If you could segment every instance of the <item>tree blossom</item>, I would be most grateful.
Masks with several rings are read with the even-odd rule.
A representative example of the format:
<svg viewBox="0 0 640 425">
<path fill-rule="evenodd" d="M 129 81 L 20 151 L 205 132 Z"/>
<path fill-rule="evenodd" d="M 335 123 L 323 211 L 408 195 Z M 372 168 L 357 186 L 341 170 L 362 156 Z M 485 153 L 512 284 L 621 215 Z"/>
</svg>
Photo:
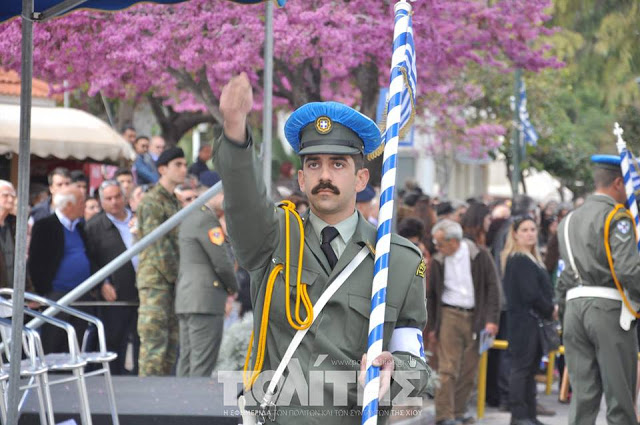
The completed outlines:
<svg viewBox="0 0 640 425">
<path fill-rule="evenodd" d="M 224 0 L 193 0 L 170 6 L 142 4 L 117 13 L 78 11 L 46 23 L 36 23 L 34 37 L 34 73 L 55 85 L 66 79 L 70 88 L 85 88 L 91 96 L 100 92 L 108 97 L 134 98 L 144 95 L 160 98 L 175 111 L 205 111 L 220 123 L 218 101 L 222 85 L 233 75 L 245 70 L 254 86 L 256 109 L 261 109 L 262 96 L 264 25 L 264 5 L 237 5 Z M 550 31 L 543 24 L 551 18 L 545 12 L 551 0 L 498 0 L 490 3 L 473 0 L 425 0 L 412 4 L 418 75 L 418 112 L 426 111 L 437 120 L 433 128 L 437 140 L 452 137 L 449 141 L 468 148 L 471 155 L 481 156 L 494 147 L 503 131 L 489 119 L 484 122 L 470 122 L 464 115 L 464 108 L 479 95 L 478 88 L 464 81 L 464 67 L 471 62 L 505 72 L 517 67 L 532 71 L 560 65 L 555 59 L 546 56 L 547 46 L 534 47 L 536 40 Z M 393 2 L 362 0 L 292 0 L 274 12 L 274 105 L 293 109 L 310 101 L 337 100 L 356 107 L 369 116 L 375 116 L 379 88 L 388 85 L 393 31 Z M 18 70 L 20 62 L 20 20 L 0 24 L 0 66 Z"/>
</svg>

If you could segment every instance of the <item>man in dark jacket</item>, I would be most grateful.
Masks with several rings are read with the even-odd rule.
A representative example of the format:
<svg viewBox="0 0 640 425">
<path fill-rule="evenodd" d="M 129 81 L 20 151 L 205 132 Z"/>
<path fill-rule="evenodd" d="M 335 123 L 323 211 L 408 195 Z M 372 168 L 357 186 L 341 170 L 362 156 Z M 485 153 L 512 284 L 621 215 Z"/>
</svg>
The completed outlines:
<svg viewBox="0 0 640 425">
<path fill-rule="evenodd" d="M 117 257 L 132 245 L 134 240 L 129 227 L 129 222 L 132 217 L 132 213 L 126 209 L 124 192 L 116 180 L 107 180 L 100 185 L 99 192 L 100 200 L 103 211 L 92 218 L 86 225 L 86 234 L 88 242 L 88 252 L 91 259 L 96 268 L 100 269 Z M 137 363 L 139 343 L 135 343 L 138 339 L 136 327 L 137 321 L 137 305 L 130 306 L 106 306 L 99 309 L 98 314 L 104 323 L 108 350 L 118 353 L 118 359 L 111 363 L 111 372 L 116 375 L 127 374 L 124 364 L 128 344 L 130 339 L 134 341 L 134 368 L 133 373 L 137 375 Z M 135 255 L 131 260 L 114 272 L 102 284 L 100 290 L 101 297 L 105 302 L 126 301 L 138 304 L 138 292 L 136 286 L 136 270 L 139 259 Z"/>
<path fill-rule="evenodd" d="M 459 223 L 446 219 L 437 223 L 432 230 L 434 240 L 438 253 L 431 259 L 427 300 L 428 322 L 431 327 L 430 338 L 438 338 L 439 375 L 441 384 L 436 393 L 436 424 L 449 425 L 473 422 L 473 418 L 465 416 L 467 404 L 476 373 L 479 356 L 478 340 L 482 331 L 493 335 L 497 335 L 500 310 L 500 294 L 498 286 L 498 275 L 491 256 L 488 251 L 467 239 L 463 239 L 463 232 Z"/>
<path fill-rule="evenodd" d="M 204 144 L 199 147 L 198 156 L 195 162 L 188 168 L 188 173 L 194 175 L 199 178 L 202 173 L 210 170 L 206 163 L 211 159 L 212 153 L 212 146 L 209 144 Z"/>
<path fill-rule="evenodd" d="M 0 287 L 13 287 L 13 281 L 14 253 L 16 224 L 16 218 L 12 213 L 16 196 L 16 192 L 11 183 L 5 180 L 0 180 Z"/>
<path fill-rule="evenodd" d="M 91 264 L 86 252 L 87 243 L 81 219 L 84 213 L 85 195 L 80 188 L 73 186 L 62 190 L 54 195 L 53 199 L 55 210 L 53 214 L 36 222 L 33 227 L 29 253 L 28 269 L 37 293 L 50 299 L 57 300 L 88 278 L 91 274 Z M 45 352 L 61 352 L 66 350 L 67 342 L 64 331 L 45 324 L 42 329 L 42 341 Z M 58 318 L 70 322 L 76 329 L 77 336 L 81 341 L 87 322 L 67 318 L 60 314 Z"/>
<path fill-rule="evenodd" d="M 57 167 L 49 173 L 48 180 L 50 196 L 43 201 L 34 206 L 31 212 L 30 219 L 31 224 L 39 220 L 49 216 L 53 213 L 55 208 L 53 202 L 53 198 L 55 194 L 63 190 L 69 186 L 71 182 L 70 173 L 66 168 L 61 167 Z"/>
</svg>

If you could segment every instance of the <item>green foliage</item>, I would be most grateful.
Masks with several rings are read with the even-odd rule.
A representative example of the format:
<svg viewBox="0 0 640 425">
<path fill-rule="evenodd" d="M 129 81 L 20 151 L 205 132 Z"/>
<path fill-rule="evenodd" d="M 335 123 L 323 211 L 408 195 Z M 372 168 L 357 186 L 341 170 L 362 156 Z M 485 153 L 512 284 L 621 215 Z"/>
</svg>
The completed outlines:
<svg viewBox="0 0 640 425">
<path fill-rule="evenodd" d="M 618 121 L 624 129 L 624 138 L 636 155 L 640 149 L 640 4 L 637 0 L 555 0 L 551 25 L 557 29 L 555 33 L 539 41 L 551 45 L 550 53 L 566 63 L 564 68 L 546 70 L 536 74 L 525 72 L 524 77 L 527 86 L 528 110 L 533 123 L 540 136 L 537 148 L 528 147 L 526 157 L 521 166 L 546 170 L 555 176 L 578 197 L 593 189 L 589 156 L 595 153 L 616 153 L 615 138 L 612 133 L 614 123 Z M 477 78 L 484 87 L 491 88 L 478 105 L 493 109 L 511 129 L 512 113 L 508 98 L 513 95 L 513 75 L 483 75 L 482 71 L 476 71 Z M 501 149 L 510 159 L 510 146 L 507 142 Z"/>
</svg>

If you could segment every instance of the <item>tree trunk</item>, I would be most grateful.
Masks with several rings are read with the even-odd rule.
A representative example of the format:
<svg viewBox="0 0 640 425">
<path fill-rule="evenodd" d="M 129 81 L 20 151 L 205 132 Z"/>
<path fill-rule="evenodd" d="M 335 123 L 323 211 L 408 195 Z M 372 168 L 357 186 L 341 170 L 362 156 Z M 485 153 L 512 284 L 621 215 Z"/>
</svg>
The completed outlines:
<svg viewBox="0 0 640 425">
<path fill-rule="evenodd" d="M 115 130 L 119 133 L 121 133 L 124 127 L 130 125 L 132 126 L 134 117 L 135 104 L 133 101 L 125 100 L 121 100 L 118 104 L 117 112 L 115 122 Z"/>
<path fill-rule="evenodd" d="M 379 93 L 379 71 L 377 66 L 374 61 L 360 65 L 356 70 L 355 73 L 356 84 L 361 93 L 361 107 L 360 112 L 367 116 L 375 121 L 376 119 L 377 106 Z"/>
<path fill-rule="evenodd" d="M 201 123 L 219 123 L 210 114 L 201 112 L 177 112 L 170 106 L 163 105 L 164 99 L 155 97 L 148 95 L 147 98 L 154 115 L 161 128 L 162 135 L 168 146 L 175 146 L 186 132 Z"/>
</svg>

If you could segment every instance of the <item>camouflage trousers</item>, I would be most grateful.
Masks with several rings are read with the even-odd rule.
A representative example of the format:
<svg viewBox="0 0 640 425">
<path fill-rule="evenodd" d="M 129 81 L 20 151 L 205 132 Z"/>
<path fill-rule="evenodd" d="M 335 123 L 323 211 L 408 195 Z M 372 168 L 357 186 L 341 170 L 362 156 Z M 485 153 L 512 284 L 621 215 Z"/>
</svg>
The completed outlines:
<svg viewBox="0 0 640 425">
<path fill-rule="evenodd" d="M 140 304 L 138 318 L 138 331 L 140 339 L 139 366 L 139 376 L 165 376 L 170 375 L 177 359 L 178 334 L 178 323 L 174 308 L 175 292 L 173 287 L 165 289 L 153 288 L 139 288 L 139 294 Z"/>
</svg>

